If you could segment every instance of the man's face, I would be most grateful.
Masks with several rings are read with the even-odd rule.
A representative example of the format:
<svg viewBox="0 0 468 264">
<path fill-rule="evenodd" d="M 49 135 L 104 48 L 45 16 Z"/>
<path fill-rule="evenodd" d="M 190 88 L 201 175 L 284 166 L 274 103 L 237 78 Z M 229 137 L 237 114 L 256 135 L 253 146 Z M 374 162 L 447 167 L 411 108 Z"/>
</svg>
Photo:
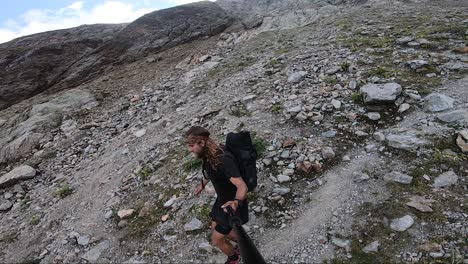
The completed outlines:
<svg viewBox="0 0 468 264">
<path fill-rule="evenodd" d="M 203 153 L 203 149 L 205 145 L 205 142 L 203 141 L 199 141 L 195 143 L 188 143 L 188 150 L 193 153 L 199 158 L 201 158 Z"/>
</svg>

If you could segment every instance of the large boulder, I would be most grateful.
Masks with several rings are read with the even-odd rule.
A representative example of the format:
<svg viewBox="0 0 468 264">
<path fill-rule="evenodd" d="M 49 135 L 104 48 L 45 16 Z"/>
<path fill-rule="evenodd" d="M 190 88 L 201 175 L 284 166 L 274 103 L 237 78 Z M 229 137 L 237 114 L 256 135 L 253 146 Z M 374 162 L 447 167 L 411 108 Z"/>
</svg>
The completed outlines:
<svg viewBox="0 0 468 264">
<path fill-rule="evenodd" d="M 32 117 L 36 115 L 46 115 L 55 113 L 70 112 L 76 111 L 88 107 L 93 107 L 97 105 L 97 102 L 93 94 L 86 90 L 80 89 L 72 89 L 62 93 L 53 99 L 45 103 L 34 105 L 29 113 L 29 116 Z"/>
<path fill-rule="evenodd" d="M 464 124 L 468 124 L 468 110 L 464 109 L 458 109 L 460 110 L 456 110 L 448 112 L 438 114 L 437 119 L 443 122 L 448 123 L 457 123 L 462 125 Z"/>
<path fill-rule="evenodd" d="M 413 130 L 410 130 L 401 132 L 396 131 L 386 136 L 387 144 L 391 147 L 408 151 L 415 151 L 420 147 L 428 144 L 429 142 L 427 140 L 419 138 L 419 134 L 417 131 Z"/>
<path fill-rule="evenodd" d="M 397 96 L 401 94 L 402 90 L 401 84 L 394 83 L 388 83 L 384 84 L 367 84 L 360 88 L 360 91 L 363 95 L 364 103 L 394 102 L 396 100 Z"/>
<path fill-rule="evenodd" d="M 15 184 L 19 181 L 31 179 L 35 177 L 36 175 L 36 170 L 30 166 L 24 165 L 14 169 L 6 174 L 0 177 L 0 188 L 4 188 Z"/>
<path fill-rule="evenodd" d="M 4 146 L 0 150 L 0 163 L 13 162 L 19 160 L 19 159 L 28 155 L 36 148 L 40 145 L 41 140 L 44 138 L 44 134 L 40 133 L 28 132 L 18 137 Z"/>
<path fill-rule="evenodd" d="M 424 111 L 431 112 L 438 112 L 447 110 L 453 108 L 454 100 L 454 99 L 445 95 L 437 93 L 432 93 L 425 98 L 426 102 L 424 106 Z"/>
</svg>

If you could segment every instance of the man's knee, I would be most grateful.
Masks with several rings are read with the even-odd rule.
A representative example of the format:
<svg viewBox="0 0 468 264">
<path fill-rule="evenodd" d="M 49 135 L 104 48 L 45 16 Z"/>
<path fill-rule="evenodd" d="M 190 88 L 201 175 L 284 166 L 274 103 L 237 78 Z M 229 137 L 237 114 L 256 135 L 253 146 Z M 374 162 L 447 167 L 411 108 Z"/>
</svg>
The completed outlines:
<svg viewBox="0 0 468 264">
<path fill-rule="evenodd" d="M 218 247 L 224 243 L 224 235 L 220 234 L 216 232 L 213 232 L 211 238 L 212 245 Z"/>
</svg>

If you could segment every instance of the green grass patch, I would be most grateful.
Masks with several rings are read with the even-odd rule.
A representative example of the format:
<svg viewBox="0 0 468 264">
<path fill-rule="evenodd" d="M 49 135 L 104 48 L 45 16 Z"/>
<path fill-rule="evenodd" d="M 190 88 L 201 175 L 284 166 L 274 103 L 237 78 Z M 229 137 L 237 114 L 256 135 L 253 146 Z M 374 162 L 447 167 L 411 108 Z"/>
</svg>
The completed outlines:
<svg viewBox="0 0 468 264">
<path fill-rule="evenodd" d="M 64 198 L 72 194 L 74 189 L 67 184 L 66 184 L 61 187 L 57 189 L 56 190 L 56 195 L 61 198 Z"/>
<path fill-rule="evenodd" d="M 184 161 L 183 167 L 186 172 L 192 171 L 197 169 L 201 168 L 202 164 L 202 160 L 197 158 L 194 158 L 189 160 L 185 162 Z"/>
<path fill-rule="evenodd" d="M 274 113 L 280 113 L 282 112 L 284 108 L 282 104 L 278 103 L 275 104 L 270 107 L 270 111 L 272 111 Z"/>
<path fill-rule="evenodd" d="M 141 180 L 145 181 L 150 178 L 149 177 L 153 171 L 153 169 L 149 166 L 145 165 L 144 167 L 139 170 L 138 170 L 137 174 Z"/>
<path fill-rule="evenodd" d="M 4 243 L 8 244 L 14 242 L 17 238 L 19 234 L 19 233 L 16 232 L 14 232 L 16 231 L 10 232 L 2 233 L 0 236 L 0 243 Z"/>
<path fill-rule="evenodd" d="M 325 76 L 325 78 L 323 80 L 326 84 L 331 85 L 336 85 L 338 82 L 337 78 L 334 76 Z"/>
<path fill-rule="evenodd" d="M 40 220 L 40 217 L 36 215 L 34 215 L 30 218 L 29 223 L 31 225 L 35 225 L 39 224 Z"/>
<path fill-rule="evenodd" d="M 355 92 L 351 93 L 350 97 L 353 102 L 358 103 L 362 103 L 364 102 L 363 98 L 363 94 L 360 92 Z"/>
<path fill-rule="evenodd" d="M 267 141 L 262 137 L 256 134 L 253 137 L 252 142 L 257 152 L 258 156 L 257 158 L 262 158 L 267 148 Z"/>
</svg>

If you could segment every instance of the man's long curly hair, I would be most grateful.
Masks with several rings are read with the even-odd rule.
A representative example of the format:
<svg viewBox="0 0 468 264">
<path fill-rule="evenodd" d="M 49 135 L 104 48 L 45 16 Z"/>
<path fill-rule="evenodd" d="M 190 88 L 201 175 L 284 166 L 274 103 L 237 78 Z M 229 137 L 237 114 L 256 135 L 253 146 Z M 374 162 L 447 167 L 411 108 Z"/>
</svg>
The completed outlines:
<svg viewBox="0 0 468 264">
<path fill-rule="evenodd" d="M 200 143 L 201 141 L 205 141 L 205 146 L 203 150 L 202 157 L 207 159 L 209 164 L 211 165 L 212 169 L 216 171 L 218 167 L 221 162 L 219 158 L 223 153 L 223 148 L 212 139 L 210 137 L 210 132 L 206 129 L 202 127 L 198 126 L 194 126 L 189 129 L 185 134 L 187 141 L 187 143 L 192 144 Z"/>
</svg>

